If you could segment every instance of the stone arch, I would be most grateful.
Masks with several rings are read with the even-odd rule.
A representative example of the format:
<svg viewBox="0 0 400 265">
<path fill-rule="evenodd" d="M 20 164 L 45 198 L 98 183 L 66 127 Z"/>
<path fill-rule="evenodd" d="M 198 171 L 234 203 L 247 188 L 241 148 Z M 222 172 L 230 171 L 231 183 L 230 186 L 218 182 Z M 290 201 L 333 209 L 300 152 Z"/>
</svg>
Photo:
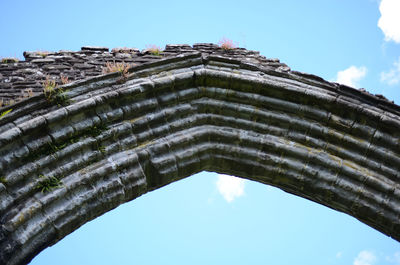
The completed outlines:
<svg viewBox="0 0 400 265">
<path fill-rule="evenodd" d="M 2 264 L 24 264 L 47 246 L 54 244 L 85 223 L 110 210 L 145 193 L 204 170 L 228 174 L 265 183 L 348 214 L 395 239 L 400 240 L 399 138 L 400 130 L 399 107 L 382 99 L 348 87 L 328 82 L 314 76 L 293 71 L 283 67 L 271 68 L 224 56 L 205 55 L 197 52 L 130 68 L 129 74 L 114 73 L 66 85 L 49 97 L 40 95 L 18 103 L 0 121 L 0 169 L 2 176 L 0 187 L 0 260 Z"/>
</svg>

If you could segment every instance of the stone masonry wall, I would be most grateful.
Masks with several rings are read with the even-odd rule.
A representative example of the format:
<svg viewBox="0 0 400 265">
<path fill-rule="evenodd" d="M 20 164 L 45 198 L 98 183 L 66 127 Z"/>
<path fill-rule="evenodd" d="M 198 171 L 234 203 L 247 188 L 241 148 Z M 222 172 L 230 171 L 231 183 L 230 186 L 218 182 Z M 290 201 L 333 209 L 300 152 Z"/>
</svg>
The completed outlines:
<svg viewBox="0 0 400 265">
<path fill-rule="evenodd" d="M 259 66 L 270 67 L 275 69 L 279 68 L 283 71 L 290 71 L 286 64 L 281 63 L 278 59 L 269 59 L 260 55 L 258 51 L 253 51 L 242 48 L 238 48 L 227 50 L 222 49 L 218 45 L 209 43 L 200 43 L 190 46 L 185 44 L 181 45 L 166 45 L 165 49 L 158 55 L 153 54 L 151 49 L 145 49 L 141 51 L 136 48 L 115 48 L 110 51 L 109 48 L 88 46 L 82 47 L 80 51 L 71 51 L 61 50 L 58 52 L 24 52 L 25 61 L 16 61 L 11 58 L 3 58 L 0 63 L 0 102 L 2 101 L 4 105 L 10 104 L 43 91 L 43 83 L 46 78 L 54 79 L 59 84 L 61 84 L 61 76 L 67 77 L 69 81 L 79 80 L 95 76 L 102 74 L 104 68 L 107 62 L 122 62 L 130 64 L 137 65 L 160 60 L 166 57 L 176 56 L 189 53 L 198 52 L 215 55 L 228 53 L 230 57 L 240 59 Z"/>
<path fill-rule="evenodd" d="M 205 170 L 232 175 L 270 185 L 345 213 L 400 241 L 400 107 L 364 91 L 325 81 L 320 77 L 294 71 L 275 59 L 267 59 L 255 52 L 242 49 L 224 50 L 213 44 L 197 44 L 192 47 L 187 45 L 170 45 L 159 55 L 133 49 L 113 50 L 97 47 L 84 47 L 80 52 L 38 53 L 25 53 L 26 61 L 1 64 L 2 88 L 6 97 L 13 99 L 27 89 L 36 89 L 35 93 L 41 92 L 43 79 L 54 78 L 59 82 L 62 74 L 72 80 L 89 78 L 68 84 L 49 96 L 40 94 L 0 110 L 0 264 L 26 264 L 43 249 L 54 244 L 87 222 L 123 203 L 173 182 Z M 101 73 L 106 61 L 122 61 L 136 65 L 125 72 L 87 78 Z"/>
</svg>

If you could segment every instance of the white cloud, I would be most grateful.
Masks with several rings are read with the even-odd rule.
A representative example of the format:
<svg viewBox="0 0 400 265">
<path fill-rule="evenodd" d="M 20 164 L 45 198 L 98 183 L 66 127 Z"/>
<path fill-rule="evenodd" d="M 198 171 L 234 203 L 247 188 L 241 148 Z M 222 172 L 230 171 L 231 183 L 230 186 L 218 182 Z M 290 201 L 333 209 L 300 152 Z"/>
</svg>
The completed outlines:
<svg viewBox="0 0 400 265">
<path fill-rule="evenodd" d="M 338 71 L 336 82 L 347 85 L 353 87 L 354 87 L 358 86 L 358 82 L 365 76 L 367 72 L 367 68 L 363 66 L 359 67 L 354 66 L 350 66 L 350 67 L 342 71 Z"/>
<path fill-rule="evenodd" d="M 336 254 L 336 258 L 340 259 L 341 257 L 342 259 L 343 254 L 343 253 L 344 252 L 340 251 Z"/>
<path fill-rule="evenodd" d="M 244 188 L 245 180 L 243 179 L 232 176 L 219 174 L 218 179 L 216 183 L 218 190 L 225 199 L 227 202 L 231 202 L 236 198 L 242 196 L 244 193 Z"/>
<path fill-rule="evenodd" d="M 362 250 L 355 259 L 353 263 L 353 265 L 370 265 L 374 264 L 377 260 L 376 256 L 371 252 L 370 251 Z"/>
<path fill-rule="evenodd" d="M 381 82 L 385 82 L 390 85 L 395 85 L 400 83 L 400 58 L 399 56 L 398 61 L 393 62 L 393 68 L 391 69 L 387 72 L 381 72 Z M 400 26 L 399 27 L 400 29 Z"/>
<path fill-rule="evenodd" d="M 385 41 L 389 41 L 392 40 L 397 43 L 400 43 L 400 14 L 399 16 L 400 10 L 400 0 L 381 0 L 379 8 L 381 15 L 378 22 L 378 26 L 383 32 L 385 36 Z"/>
<path fill-rule="evenodd" d="M 396 252 L 392 255 L 394 256 L 386 257 L 386 260 L 390 262 L 395 264 L 396 265 L 400 265 L 400 252 Z"/>
</svg>

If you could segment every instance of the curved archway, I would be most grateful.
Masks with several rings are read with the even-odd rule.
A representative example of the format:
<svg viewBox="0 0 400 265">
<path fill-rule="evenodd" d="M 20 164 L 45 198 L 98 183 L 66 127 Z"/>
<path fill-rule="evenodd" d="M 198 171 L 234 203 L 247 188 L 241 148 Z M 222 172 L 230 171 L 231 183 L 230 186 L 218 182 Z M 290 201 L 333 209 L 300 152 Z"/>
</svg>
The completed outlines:
<svg viewBox="0 0 400 265">
<path fill-rule="evenodd" d="M 0 185 L 0 229 L 1 262 L 8 264 L 18 264 L 28 261 L 45 247 L 55 243 L 85 223 L 125 202 L 175 181 L 204 170 L 234 175 L 278 187 L 286 191 L 346 213 L 400 241 L 399 206 L 399 106 L 350 88 L 327 82 L 319 78 L 281 68 L 271 69 L 224 56 L 203 56 L 199 52 L 131 68 L 129 76 L 121 76 L 117 73 L 67 85 L 51 99 L 39 96 L 14 105 L 15 109 L 0 121 L 0 169 L 4 176 Z"/>
</svg>

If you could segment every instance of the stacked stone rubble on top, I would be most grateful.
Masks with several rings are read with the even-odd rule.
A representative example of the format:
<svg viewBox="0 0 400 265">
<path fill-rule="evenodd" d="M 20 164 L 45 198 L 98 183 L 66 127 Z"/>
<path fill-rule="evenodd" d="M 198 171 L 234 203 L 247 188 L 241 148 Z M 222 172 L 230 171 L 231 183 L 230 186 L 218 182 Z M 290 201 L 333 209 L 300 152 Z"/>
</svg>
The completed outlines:
<svg viewBox="0 0 400 265">
<path fill-rule="evenodd" d="M 188 53 L 200 52 L 206 55 L 218 56 L 221 55 L 236 59 L 251 66 L 254 65 L 277 71 L 288 72 L 292 70 L 285 64 L 280 62 L 279 59 L 270 59 L 260 55 L 258 51 L 247 50 L 243 48 L 223 49 L 216 44 L 208 43 L 197 43 L 192 46 L 185 44 L 174 44 L 166 45 L 165 49 L 161 51 L 159 55 L 155 55 L 150 48 L 145 49 L 141 51 L 136 48 L 114 48 L 110 51 L 107 47 L 83 46 L 80 51 L 75 51 L 61 50 L 57 52 L 38 51 L 32 52 L 24 52 L 25 61 L 20 61 L 10 58 L 4 58 L 0 62 L 0 101 L 1 105 L 11 104 L 24 98 L 43 92 L 43 82 L 48 78 L 55 80 L 57 84 L 62 84 L 62 79 L 70 81 L 81 80 L 102 74 L 105 67 L 108 62 L 123 63 L 134 65 L 139 65 L 160 60 L 164 58 L 176 56 Z M 292 71 L 295 74 L 302 75 L 302 73 Z M 364 89 L 362 93 L 368 93 Z"/>
<path fill-rule="evenodd" d="M 257 65 L 262 64 L 271 67 L 288 67 L 284 64 L 280 63 L 278 59 L 267 59 L 263 56 L 259 55 L 259 52 L 247 50 L 242 48 L 237 48 L 227 51 L 222 49 L 216 44 L 205 43 L 190 45 L 185 44 L 181 45 L 167 45 L 163 51 L 158 55 L 152 54 L 151 49 L 145 49 L 141 51 L 136 48 L 115 48 L 110 51 L 109 48 L 88 46 L 82 47 L 80 51 L 73 51 L 61 50 L 57 52 L 46 52 L 42 51 L 30 52 L 24 52 L 24 61 L 3 60 L 4 62 L 0 63 L 0 100 L 6 103 L 10 101 L 17 101 L 27 96 L 43 92 L 43 81 L 48 77 L 55 80 L 59 84 L 61 84 L 61 77 L 68 78 L 69 81 L 81 80 L 102 74 L 104 68 L 107 62 L 121 62 L 138 65 L 159 60 L 166 57 L 176 56 L 180 54 L 198 52 L 215 55 L 228 53 L 230 57 L 248 61 Z"/>
</svg>

